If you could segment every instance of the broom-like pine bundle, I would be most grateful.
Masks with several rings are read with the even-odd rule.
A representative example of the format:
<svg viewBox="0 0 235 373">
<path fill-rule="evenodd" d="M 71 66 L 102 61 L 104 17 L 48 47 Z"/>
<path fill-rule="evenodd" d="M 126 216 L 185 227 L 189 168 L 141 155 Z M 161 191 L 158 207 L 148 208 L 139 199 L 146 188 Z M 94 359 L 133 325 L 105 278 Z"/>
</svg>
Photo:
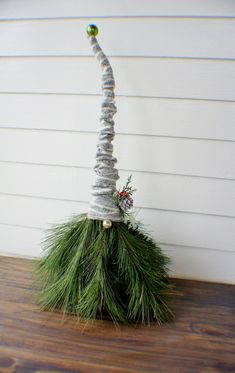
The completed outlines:
<svg viewBox="0 0 235 373">
<path fill-rule="evenodd" d="M 114 167 L 117 160 L 113 156 L 114 123 L 113 116 L 116 111 L 114 91 L 115 84 L 112 69 L 108 60 L 98 44 L 96 37 L 98 30 L 95 25 L 89 25 L 87 31 L 92 48 L 100 63 L 102 71 L 102 85 L 103 95 L 102 112 L 100 120 L 102 128 L 99 135 L 99 141 L 97 146 L 95 170 L 95 181 L 92 187 L 92 196 L 89 210 L 87 215 L 80 215 L 50 230 L 45 241 L 46 254 L 40 262 L 38 271 L 42 286 L 40 294 L 40 303 L 43 309 L 50 310 L 62 310 L 66 313 L 71 312 L 84 319 L 93 319 L 108 315 L 115 323 L 126 322 L 136 322 L 149 323 L 154 320 L 161 324 L 172 318 L 172 313 L 168 305 L 168 300 L 172 293 L 172 285 L 167 278 L 167 269 L 168 259 L 150 236 L 144 233 L 139 226 L 133 226 L 127 212 L 132 205 L 133 201 L 131 196 L 133 191 L 130 185 L 130 178 L 122 191 L 117 191 L 116 182 L 119 177 L 118 172 Z"/>
</svg>

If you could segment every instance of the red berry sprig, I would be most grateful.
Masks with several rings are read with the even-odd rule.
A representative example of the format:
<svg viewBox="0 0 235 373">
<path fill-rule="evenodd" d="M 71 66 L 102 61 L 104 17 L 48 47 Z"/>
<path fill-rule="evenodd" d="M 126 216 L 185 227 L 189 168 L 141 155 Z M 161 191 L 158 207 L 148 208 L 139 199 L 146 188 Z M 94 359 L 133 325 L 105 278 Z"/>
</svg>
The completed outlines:
<svg viewBox="0 0 235 373">
<path fill-rule="evenodd" d="M 127 214 L 127 210 L 128 210 L 133 206 L 133 202 L 132 195 L 136 189 L 134 189 L 131 185 L 131 175 L 130 175 L 127 180 L 126 184 L 125 185 L 121 190 L 117 191 L 114 193 L 113 198 L 115 202 L 120 209 L 122 213 L 123 214 Z"/>
</svg>

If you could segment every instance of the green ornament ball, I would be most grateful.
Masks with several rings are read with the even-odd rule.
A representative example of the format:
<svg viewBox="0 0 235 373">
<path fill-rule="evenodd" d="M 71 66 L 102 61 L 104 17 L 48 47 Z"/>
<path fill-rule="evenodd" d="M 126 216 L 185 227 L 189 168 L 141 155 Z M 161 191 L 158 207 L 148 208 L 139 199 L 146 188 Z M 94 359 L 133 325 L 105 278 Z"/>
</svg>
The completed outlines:
<svg viewBox="0 0 235 373">
<path fill-rule="evenodd" d="M 95 24 L 91 24 L 87 26 L 87 32 L 88 36 L 97 36 L 98 32 L 98 28 Z"/>
</svg>

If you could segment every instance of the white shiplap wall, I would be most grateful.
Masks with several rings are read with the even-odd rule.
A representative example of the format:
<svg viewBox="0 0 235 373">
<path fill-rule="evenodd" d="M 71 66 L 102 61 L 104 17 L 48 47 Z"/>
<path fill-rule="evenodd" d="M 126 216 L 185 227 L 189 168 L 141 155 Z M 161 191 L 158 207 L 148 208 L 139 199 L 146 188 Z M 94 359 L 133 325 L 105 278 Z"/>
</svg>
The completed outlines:
<svg viewBox="0 0 235 373">
<path fill-rule="evenodd" d="M 233 0 L 137 0 L 133 2 L 126 0 L 104 0 L 98 1 L 66 0 L 1 0 L 0 7 L 0 252 L 4 254 L 40 256 L 40 243 L 45 228 L 69 215 L 86 211 L 90 190 L 101 97 L 99 67 L 91 52 L 85 31 L 87 23 L 96 23 L 100 29 L 99 39 L 113 66 L 117 84 L 117 102 L 115 154 L 118 158 L 122 185 L 131 172 L 137 189 L 135 203 L 140 210 L 139 217 L 145 221 L 155 238 L 172 259 L 172 276 L 235 283 L 235 145 L 235 50 L 234 46 L 235 28 L 235 4 Z"/>
</svg>

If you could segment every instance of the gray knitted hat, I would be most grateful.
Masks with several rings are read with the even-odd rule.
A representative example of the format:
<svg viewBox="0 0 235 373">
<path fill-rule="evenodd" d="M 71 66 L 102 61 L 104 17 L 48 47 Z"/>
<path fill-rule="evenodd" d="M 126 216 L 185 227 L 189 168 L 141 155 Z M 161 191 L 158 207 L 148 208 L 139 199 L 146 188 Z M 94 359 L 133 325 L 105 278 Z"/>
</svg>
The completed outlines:
<svg viewBox="0 0 235 373">
<path fill-rule="evenodd" d="M 115 135 L 113 117 L 117 110 L 115 104 L 115 96 L 114 92 L 115 84 L 112 68 L 107 57 L 103 52 L 98 43 L 96 36 L 98 33 L 98 28 L 94 25 L 89 25 L 87 31 L 93 51 L 99 62 L 102 70 L 102 86 L 103 98 L 100 121 L 102 128 L 99 134 L 96 155 L 96 161 L 94 169 L 95 173 L 95 180 L 92 186 L 92 197 L 90 203 L 88 214 L 88 218 L 95 220 L 108 220 L 117 222 L 122 220 L 122 216 L 119 208 L 112 198 L 116 190 L 116 181 L 119 179 L 118 170 L 114 167 L 117 160 L 113 155 L 113 147 L 112 142 Z"/>
</svg>

